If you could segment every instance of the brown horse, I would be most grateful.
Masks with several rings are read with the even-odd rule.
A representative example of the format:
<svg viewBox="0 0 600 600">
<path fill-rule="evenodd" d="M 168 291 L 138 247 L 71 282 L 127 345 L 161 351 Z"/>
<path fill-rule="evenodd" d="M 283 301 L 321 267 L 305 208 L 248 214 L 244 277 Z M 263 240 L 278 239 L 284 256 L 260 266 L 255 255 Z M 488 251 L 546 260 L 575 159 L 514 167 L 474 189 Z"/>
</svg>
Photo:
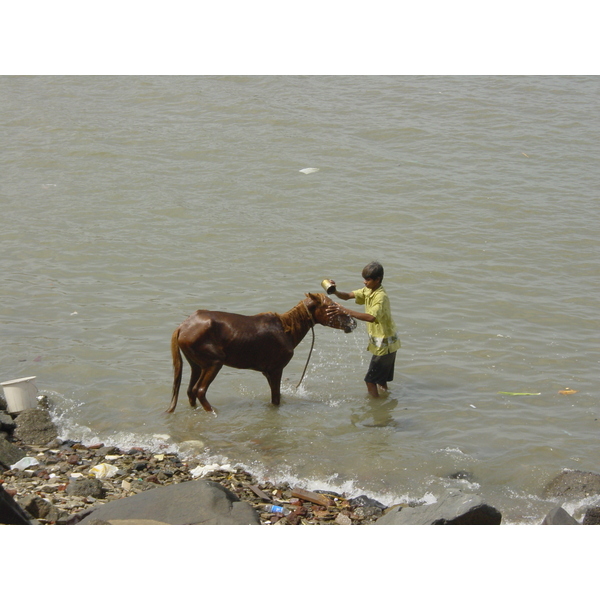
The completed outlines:
<svg viewBox="0 0 600 600">
<path fill-rule="evenodd" d="M 171 344 L 174 372 L 172 400 L 166 412 L 171 413 L 175 410 L 182 377 L 182 352 L 190 364 L 191 376 L 187 392 L 190 404 L 194 408 L 198 399 L 206 411 L 214 412 L 206 397 L 207 390 L 223 365 L 241 369 L 250 369 L 262 372 L 270 384 L 272 405 L 280 405 L 280 386 L 283 370 L 293 356 L 294 350 L 315 323 L 350 332 L 356 327 L 356 321 L 348 315 L 342 314 L 331 317 L 327 315 L 326 308 L 333 303 L 325 294 L 310 294 L 285 314 L 265 313 L 249 316 L 217 311 L 198 310 L 184 321 L 173 333 Z"/>
</svg>

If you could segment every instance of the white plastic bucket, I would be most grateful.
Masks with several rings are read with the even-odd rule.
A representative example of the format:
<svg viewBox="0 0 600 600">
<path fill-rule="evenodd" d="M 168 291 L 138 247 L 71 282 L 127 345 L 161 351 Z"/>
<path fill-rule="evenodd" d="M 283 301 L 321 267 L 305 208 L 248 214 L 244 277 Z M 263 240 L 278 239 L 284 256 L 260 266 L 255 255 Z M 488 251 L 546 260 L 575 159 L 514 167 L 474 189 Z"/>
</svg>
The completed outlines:
<svg viewBox="0 0 600 600">
<path fill-rule="evenodd" d="M 37 407 L 37 400 L 38 390 L 32 382 L 36 377 L 32 376 L 30 377 L 17 379 L 0 383 L 3 387 L 9 413 L 17 413 L 29 408 L 33 408 Z"/>
</svg>

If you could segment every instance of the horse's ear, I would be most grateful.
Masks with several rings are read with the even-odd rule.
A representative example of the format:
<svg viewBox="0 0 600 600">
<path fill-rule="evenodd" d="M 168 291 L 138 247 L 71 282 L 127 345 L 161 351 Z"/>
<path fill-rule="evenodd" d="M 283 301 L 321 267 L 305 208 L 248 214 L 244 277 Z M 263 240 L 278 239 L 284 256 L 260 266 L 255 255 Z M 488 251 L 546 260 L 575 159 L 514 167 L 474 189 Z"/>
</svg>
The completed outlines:
<svg viewBox="0 0 600 600">
<path fill-rule="evenodd" d="M 311 293 L 307 293 L 306 296 L 311 299 L 314 303 L 319 304 L 321 304 L 322 303 L 321 294 Z"/>
</svg>

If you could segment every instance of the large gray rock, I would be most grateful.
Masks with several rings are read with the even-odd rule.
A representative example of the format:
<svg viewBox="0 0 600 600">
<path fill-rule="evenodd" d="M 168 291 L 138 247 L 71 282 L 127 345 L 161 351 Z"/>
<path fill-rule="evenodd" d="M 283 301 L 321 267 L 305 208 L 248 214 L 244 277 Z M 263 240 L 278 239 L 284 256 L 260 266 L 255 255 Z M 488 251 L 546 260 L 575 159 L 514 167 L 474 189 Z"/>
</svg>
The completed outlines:
<svg viewBox="0 0 600 600">
<path fill-rule="evenodd" d="M 459 490 L 448 490 L 442 494 L 437 502 L 433 504 L 414 507 L 395 507 L 377 520 L 375 525 L 500 525 L 502 517 L 501 513 L 496 509 L 484 503 L 479 496 L 465 493 Z"/>
<path fill-rule="evenodd" d="M 595 473 L 573 470 L 565 470 L 552 480 L 545 488 L 545 496 L 551 498 L 556 497 L 560 498 L 581 499 L 600 494 L 600 475 Z"/>
<path fill-rule="evenodd" d="M 37 408 L 23 410 L 15 419 L 16 427 L 13 435 L 17 439 L 26 444 L 40 446 L 46 445 L 57 437 L 58 433 L 56 426 L 52 421 L 48 411 Z"/>
<path fill-rule="evenodd" d="M 0 524 L 9 525 L 28 525 L 32 524 L 27 514 L 4 488 L 1 484 L 0 486 Z"/>
<path fill-rule="evenodd" d="M 542 525 L 578 525 L 579 523 L 560 506 L 557 506 L 548 513 L 542 523 Z"/>
<path fill-rule="evenodd" d="M 81 520 L 78 524 L 92 524 L 96 522 L 115 524 L 126 522 L 159 523 L 178 525 L 260 525 L 259 516 L 250 504 L 240 501 L 237 496 L 218 483 L 208 480 L 195 480 L 157 488 L 105 504 Z"/>
<path fill-rule="evenodd" d="M 17 446 L 0 437 L 0 471 L 9 469 L 11 465 L 16 463 L 23 458 L 27 456 L 26 452 L 22 450 Z"/>
</svg>

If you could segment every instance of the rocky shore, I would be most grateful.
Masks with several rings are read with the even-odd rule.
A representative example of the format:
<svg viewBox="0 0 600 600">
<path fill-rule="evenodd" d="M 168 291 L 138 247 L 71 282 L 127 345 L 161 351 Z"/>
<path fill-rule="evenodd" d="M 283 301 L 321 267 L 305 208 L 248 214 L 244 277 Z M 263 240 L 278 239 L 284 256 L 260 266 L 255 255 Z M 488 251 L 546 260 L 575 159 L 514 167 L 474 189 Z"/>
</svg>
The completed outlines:
<svg viewBox="0 0 600 600">
<path fill-rule="evenodd" d="M 441 524 L 501 524 L 501 513 L 475 495 L 452 491 L 432 505 L 399 505 L 388 507 L 366 496 L 351 498 L 326 490 L 308 490 L 258 481 L 252 474 L 229 465 L 205 465 L 197 458 L 187 459 L 175 454 L 155 452 L 139 447 L 125 449 L 99 444 L 86 446 L 76 441 L 60 439 L 48 413 L 43 406 L 12 415 L 3 410 L 0 396 L 0 523 L 57 525 L 133 523 L 174 524 L 180 523 L 290 525 Z M 600 494 L 600 475 L 571 472 L 559 476 L 548 488 L 556 498 Z M 544 524 L 579 524 L 558 505 L 544 520 Z M 600 508 L 592 507 L 585 516 L 584 524 L 600 524 Z"/>
<path fill-rule="evenodd" d="M 259 481 L 249 472 L 226 465 L 205 465 L 196 458 L 186 460 L 175 454 L 153 452 L 140 447 L 125 449 L 100 444 L 86 446 L 76 441 L 60 439 L 47 411 L 42 408 L 28 409 L 17 415 L 10 415 L 0 407 L 0 482 L 6 495 L 11 497 L 30 519 L 39 524 L 76 524 L 104 505 L 155 489 L 197 480 L 214 482 L 254 509 L 259 517 L 260 524 L 296 525 L 301 524 L 371 524 L 388 508 L 365 496 L 349 499 L 329 491 L 311 491 Z M 271 512 L 269 506 L 281 507 L 282 512 Z"/>
</svg>

